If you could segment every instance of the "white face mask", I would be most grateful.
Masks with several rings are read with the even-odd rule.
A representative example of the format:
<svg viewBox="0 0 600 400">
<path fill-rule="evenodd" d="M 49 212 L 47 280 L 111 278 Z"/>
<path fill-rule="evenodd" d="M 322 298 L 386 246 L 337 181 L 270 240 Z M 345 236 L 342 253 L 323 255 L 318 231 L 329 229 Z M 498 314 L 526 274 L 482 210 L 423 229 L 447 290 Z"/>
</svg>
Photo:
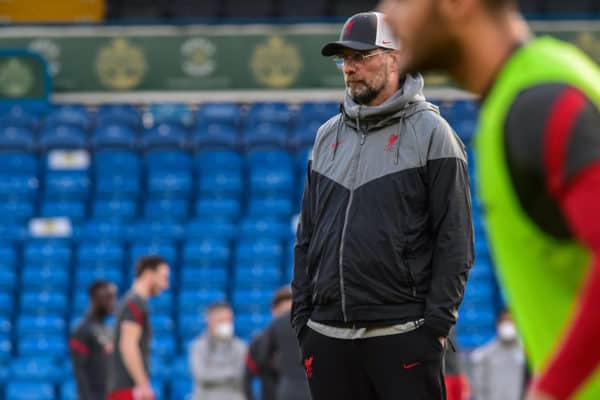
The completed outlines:
<svg viewBox="0 0 600 400">
<path fill-rule="evenodd" d="M 230 322 L 225 322 L 218 324 L 215 328 L 215 336 L 220 339 L 229 339 L 233 337 L 234 329 L 234 325 Z"/>
<path fill-rule="evenodd" d="M 499 324 L 497 330 L 498 337 L 503 341 L 507 342 L 514 341 L 517 337 L 517 331 L 515 326 L 513 322 L 509 321 L 504 321 Z"/>
</svg>

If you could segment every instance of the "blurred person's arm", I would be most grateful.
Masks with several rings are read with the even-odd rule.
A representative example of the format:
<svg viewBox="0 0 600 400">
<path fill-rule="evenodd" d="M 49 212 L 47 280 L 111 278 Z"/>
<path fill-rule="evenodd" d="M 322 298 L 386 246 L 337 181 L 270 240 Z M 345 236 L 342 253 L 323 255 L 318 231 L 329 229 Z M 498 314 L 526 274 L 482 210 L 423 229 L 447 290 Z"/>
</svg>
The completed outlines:
<svg viewBox="0 0 600 400">
<path fill-rule="evenodd" d="M 458 317 L 458 308 L 463 299 L 468 273 L 474 261 L 473 240 L 473 228 L 471 216 L 471 200 L 466 155 L 464 146 L 447 122 L 440 119 L 431 136 L 427 157 L 427 182 L 430 220 L 434 243 L 431 284 L 426 298 L 424 327 L 438 338 L 446 338 Z M 407 257 L 411 257 L 409 248 Z"/>
<path fill-rule="evenodd" d="M 576 301 L 576 308 L 567 330 L 545 369 L 535 379 L 529 399 L 544 398 L 543 393 L 555 399 L 570 399 L 600 364 L 600 347 L 597 342 L 600 335 L 600 314 L 597 309 L 600 299 L 600 112 L 579 90 L 569 87 L 563 87 L 552 100 L 553 104 L 546 121 L 544 133 L 544 162 L 547 187 L 559 206 L 573 236 L 590 250 L 592 257 Z"/>
<path fill-rule="evenodd" d="M 70 356 L 72 361 L 74 374 L 76 381 L 79 399 L 84 400 L 92 399 L 91 385 L 87 371 L 90 353 L 88 340 L 83 331 L 79 330 L 72 334 L 69 340 L 69 344 Z"/>
<path fill-rule="evenodd" d="M 138 323 L 126 320 L 121 323 L 119 328 L 120 332 L 119 348 L 123 361 L 125 367 L 135 383 L 136 387 L 150 387 L 150 382 L 143 360 L 139 345 L 139 341 L 142 335 L 142 326 Z"/>
<path fill-rule="evenodd" d="M 307 169 L 307 173 L 302 203 L 301 212 L 297 229 L 296 240 L 294 251 L 294 261 L 292 286 L 292 300 L 291 323 L 296 332 L 296 336 L 300 338 L 302 330 L 304 329 L 312 312 L 312 285 L 308 275 L 308 251 L 313 231 L 315 206 L 314 196 L 316 195 L 313 186 L 312 171 L 312 161 L 309 161 Z"/>
<path fill-rule="evenodd" d="M 480 400 L 484 400 L 490 397 L 490 391 L 489 370 L 486 352 L 486 347 L 475 349 L 470 357 L 472 368 L 471 390 L 475 399 Z"/>
</svg>

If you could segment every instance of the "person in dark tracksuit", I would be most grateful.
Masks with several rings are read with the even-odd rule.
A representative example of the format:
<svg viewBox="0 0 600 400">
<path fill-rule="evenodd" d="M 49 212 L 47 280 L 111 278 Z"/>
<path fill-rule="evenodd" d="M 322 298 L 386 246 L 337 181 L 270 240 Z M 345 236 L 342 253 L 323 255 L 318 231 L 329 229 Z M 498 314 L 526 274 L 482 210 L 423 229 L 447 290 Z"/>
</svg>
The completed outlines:
<svg viewBox="0 0 600 400">
<path fill-rule="evenodd" d="M 336 56 L 335 62 L 342 68 L 346 84 L 346 96 L 340 112 L 318 130 L 309 166 L 295 248 L 292 320 L 302 352 L 303 363 L 313 399 L 376 400 L 437 400 L 446 398 L 442 364 L 447 336 L 456 322 L 469 271 L 474 262 L 470 191 L 465 147 L 435 106 L 424 100 L 422 76 L 400 73 L 401 51 L 380 12 L 354 14 L 343 26 L 340 41 L 328 44 L 322 50 L 323 56 Z"/>
<path fill-rule="evenodd" d="M 248 356 L 248 369 L 254 369 L 261 379 L 261 400 L 310 400 L 310 393 L 304 371 L 298 359 L 298 347 L 295 333 L 290 323 L 291 293 L 287 286 L 278 290 L 274 296 L 271 308 L 274 319 L 268 327 L 253 341 Z M 248 396 L 249 400 L 254 397 Z"/>
<path fill-rule="evenodd" d="M 116 286 L 108 281 L 101 280 L 93 283 L 89 288 L 90 308 L 84 317 L 76 326 L 70 334 L 69 343 L 70 355 L 76 380 L 79 400 L 104 400 L 106 396 L 106 381 L 109 359 L 112 352 L 111 334 L 109 329 L 105 324 L 106 318 L 113 312 L 116 300 Z"/>
</svg>

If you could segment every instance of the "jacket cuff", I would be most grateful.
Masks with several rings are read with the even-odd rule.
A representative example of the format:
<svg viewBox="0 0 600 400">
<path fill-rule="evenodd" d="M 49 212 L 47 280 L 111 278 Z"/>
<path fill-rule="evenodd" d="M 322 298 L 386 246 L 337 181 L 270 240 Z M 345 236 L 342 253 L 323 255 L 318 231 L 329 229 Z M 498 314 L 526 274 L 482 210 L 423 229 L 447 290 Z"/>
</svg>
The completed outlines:
<svg viewBox="0 0 600 400">
<path fill-rule="evenodd" d="M 300 340 L 301 336 L 305 329 L 307 325 L 310 315 L 305 315 L 307 316 L 297 316 L 294 320 L 292 325 L 293 325 L 296 335 L 297 339 Z"/>
<path fill-rule="evenodd" d="M 445 338 L 449 336 L 451 329 L 453 325 L 451 322 L 440 319 L 433 317 L 426 317 L 423 327 L 432 334 L 435 338 L 443 337 Z"/>
</svg>

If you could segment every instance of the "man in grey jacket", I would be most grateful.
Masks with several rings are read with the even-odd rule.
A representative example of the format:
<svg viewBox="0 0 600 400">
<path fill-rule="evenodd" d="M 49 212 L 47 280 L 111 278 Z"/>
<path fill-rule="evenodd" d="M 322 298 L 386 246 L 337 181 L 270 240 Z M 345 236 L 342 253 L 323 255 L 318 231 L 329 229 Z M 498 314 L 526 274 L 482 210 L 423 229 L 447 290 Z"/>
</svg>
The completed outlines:
<svg viewBox="0 0 600 400">
<path fill-rule="evenodd" d="M 191 371 L 195 385 L 194 400 L 245 400 L 244 387 L 245 360 L 247 351 L 246 346 L 243 342 L 234 336 L 233 313 L 228 304 L 219 302 L 211 305 L 207 308 L 207 332 L 192 343 L 189 358 Z"/>
<path fill-rule="evenodd" d="M 310 161 L 295 249 L 292 320 L 302 351 L 303 361 L 313 400 L 338 399 L 351 400 L 446 399 L 442 362 L 448 334 L 456 322 L 469 271 L 473 263 L 473 237 L 468 172 L 464 146 L 435 106 L 425 101 L 422 76 L 400 73 L 398 45 L 380 13 L 370 12 L 354 15 L 345 23 L 339 41 L 327 44 L 322 50 L 323 56 L 334 56 L 343 70 L 347 91 L 341 113 L 328 121 L 319 129 Z"/>
</svg>

